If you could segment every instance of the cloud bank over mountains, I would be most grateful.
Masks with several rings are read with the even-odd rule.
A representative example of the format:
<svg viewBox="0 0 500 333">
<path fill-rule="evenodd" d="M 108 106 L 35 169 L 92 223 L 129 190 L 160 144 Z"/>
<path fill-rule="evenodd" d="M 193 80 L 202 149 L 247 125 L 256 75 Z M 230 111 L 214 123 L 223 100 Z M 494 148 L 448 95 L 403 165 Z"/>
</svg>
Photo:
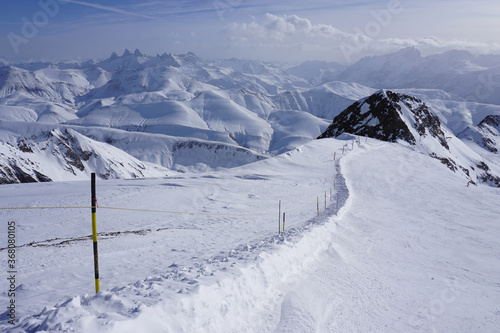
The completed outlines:
<svg viewBox="0 0 500 333">
<path fill-rule="evenodd" d="M 298 54 L 311 52 L 311 58 L 316 51 L 316 58 L 328 59 L 328 56 L 324 57 L 321 53 L 328 53 L 335 56 L 339 62 L 350 63 L 367 54 L 378 55 L 393 52 L 406 47 L 414 47 L 421 50 L 423 54 L 431 54 L 443 52 L 454 49 L 462 49 L 479 54 L 496 53 L 500 52 L 500 44 L 494 43 L 476 42 L 457 39 L 447 40 L 433 36 L 408 38 L 393 37 L 389 38 L 380 38 L 391 23 L 394 17 L 403 12 L 403 8 L 392 8 L 371 12 L 372 20 L 368 21 L 364 27 L 357 27 L 351 32 L 339 29 L 330 24 L 315 24 L 308 19 L 297 15 L 277 15 L 266 13 L 258 18 L 254 17 L 251 21 L 242 23 L 234 22 L 226 27 L 223 32 L 230 48 L 235 49 L 239 48 L 260 49 L 280 51 L 294 51 Z"/>
<path fill-rule="evenodd" d="M 410 2 L 398 0 L 380 1 L 316 1 L 312 2 L 276 1 L 272 3 L 261 1 L 247 2 L 239 0 L 193 1 L 182 2 L 162 1 L 139 2 L 135 0 L 124 1 L 83 1 L 43 0 L 27 4 L 12 4 L 0 13 L 0 57 L 15 61 L 35 59 L 53 60 L 103 58 L 117 49 L 140 49 L 149 54 L 160 54 L 166 51 L 178 54 L 192 51 L 206 59 L 226 59 L 232 57 L 267 61 L 300 62 L 307 60 L 335 61 L 342 63 L 352 63 L 364 57 L 390 53 L 405 47 L 416 47 L 425 55 L 441 53 L 455 48 L 478 54 L 500 53 L 500 38 L 496 33 L 500 28 L 496 13 L 500 10 L 499 3 L 487 0 L 451 2 L 447 0 Z"/>
</svg>

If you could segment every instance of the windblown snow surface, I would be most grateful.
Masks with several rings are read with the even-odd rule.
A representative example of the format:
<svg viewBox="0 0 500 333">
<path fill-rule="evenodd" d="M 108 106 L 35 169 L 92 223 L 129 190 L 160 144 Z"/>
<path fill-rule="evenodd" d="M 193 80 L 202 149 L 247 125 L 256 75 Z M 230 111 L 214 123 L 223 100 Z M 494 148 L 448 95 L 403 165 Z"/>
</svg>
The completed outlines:
<svg viewBox="0 0 500 333">
<path fill-rule="evenodd" d="M 2 221 L 16 221 L 18 250 L 17 325 L 12 328 L 3 309 L 0 326 L 2 332 L 367 332 L 496 332 L 500 326 L 500 205 L 499 189 L 483 185 L 467 187 L 463 178 L 452 172 L 440 162 L 401 144 L 362 139 L 353 145 L 351 137 L 345 135 L 335 139 L 316 140 L 287 153 L 228 170 L 180 174 L 166 178 L 98 181 L 97 189 L 101 292 L 94 294 L 90 209 L 30 210 L 0 210 Z M 36 206 L 87 206 L 90 201 L 89 183 L 84 181 L 4 185 L 0 194 L 2 205 L 11 207 Z M 197 213 L 192 215 L 116 210 L 108 207 Z M 286 231 L 279 234 L 278 201 L 286 215 Z M 7 280 L 3 277 L 0 281 L 2 309 L 7 303 Z M 6 250 L 1 249 L 2 267 L 6 267 Z M 0 248 L 5 248 L 7 238 L 2 236 Z"/>
</svg>

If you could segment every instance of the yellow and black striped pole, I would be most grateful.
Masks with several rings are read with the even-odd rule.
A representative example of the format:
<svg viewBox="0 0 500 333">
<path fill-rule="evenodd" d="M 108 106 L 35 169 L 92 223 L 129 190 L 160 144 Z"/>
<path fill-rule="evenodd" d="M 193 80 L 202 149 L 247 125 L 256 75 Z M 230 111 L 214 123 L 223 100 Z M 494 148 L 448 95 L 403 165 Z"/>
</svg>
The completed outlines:
<svg viewBox="0 0 500 333">
<path fill-rule="evenodd" d="M 91 173 L 91 201 L 92 223 L 93 246 L 94 260 L 95 284 L 96 293 L 100 290 L 99 282 L 99 278 L 98 255 L 97 237 L 96 224 L 96 209 L 97 205 L 96 192 L 96 182 L 95 173 Z"/>
</svg>

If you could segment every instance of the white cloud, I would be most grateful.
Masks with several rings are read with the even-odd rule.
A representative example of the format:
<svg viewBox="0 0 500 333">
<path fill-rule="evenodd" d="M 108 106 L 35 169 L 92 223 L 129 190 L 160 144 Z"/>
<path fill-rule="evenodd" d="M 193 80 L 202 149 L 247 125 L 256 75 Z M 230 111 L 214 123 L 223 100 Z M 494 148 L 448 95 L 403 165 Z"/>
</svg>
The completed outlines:
<svg viewBox="0 0 500 333">
<path fill-rule="evenodd" d="M 500 45 L 496 43 L 475 42 L 464 40 L 445 40 L 435 37 L 424 37 L 422 38 L 392 38 L 379 40 L 377 43 L 381 48 L 386 48 L 390 51 L 392 51 L 396 48 L 411 47 L 415 47 L 423 51 L 431 52 L 431 53 L 444 51 L 454 49 L 458 49 L 467 50 L 471 52 L 485 54 L 485 53 L 500 52 Z M 374 45 L 370 47 L 377 47 Z"/>
<path fill-rule="evenodd" d="M 445 40 L 433 36 L 408 38 L 389 37 L 393 32 L 387 26 L 377 23 L 375 19 L 370 22 L 371 26 L 378 24 L 377 29 L 354 29 L 354 32 L 343 31 L 329 24 L 313 24 L 309 19 L 295 15 L 278 15 L 267 13 L 259 18 L 255 18 L 249 23 L 233 23 L 225 28 L 223 32 L 227 38 L 228 43 L 227 47 L 234 49 L 246 49 L 261 58 L 268 58 L 269 53 L 275 55 L 280 48 L 289 57 L 305 59 L 315 55 L 317 59 L 353 62 L 364 56 L 393 52 L 406 47 L 414 47 L 420 50 L 425 54 L 437 53 L 453 49 L 467 50 L 474 53 L 500 53 L 500 45 L 495 43 L 473 42 L 465 40 Z"/>
<path fill-rule="evenodd" d="M 288 38 L 314 37 L 337 38 L 342 39 L 349 38 L 353 38 L 356 34 L 350 34 L 336 28 L 331 25 L 323 24 L 312 24 L 307 18 L 303 18 L 296 15 L 284 15 L 280 16 L 268 13 L 266 13 L 260 23 L 255 19 L 250 23 L 234 23 L 226 28 L 226 32 L 233 38 L 238 37 L 257 39 L 272 39 L 282 41 Z"/>
</svg>

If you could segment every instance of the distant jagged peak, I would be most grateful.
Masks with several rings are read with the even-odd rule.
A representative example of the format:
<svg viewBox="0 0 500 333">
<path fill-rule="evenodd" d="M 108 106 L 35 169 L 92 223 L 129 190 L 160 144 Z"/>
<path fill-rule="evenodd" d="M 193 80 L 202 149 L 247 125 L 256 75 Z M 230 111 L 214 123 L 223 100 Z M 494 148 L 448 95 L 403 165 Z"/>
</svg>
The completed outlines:
<svg viewBox="0 0 500 333">
<path fill-rule="evenodd" d="M 136 50 L 132 53 L 127 47 L 124 51 L 123 55 L 120 57 L 127 57 L 132 56 L 137 57 L 141 57 L 146 56 L 138 49 L 134 49 Z"/>
<path fill-rule="evenodd" d="M 141 65 L 146 62 L 150 58 L 143 54 L 137 49 L 132 53 L 129 49 L 125 49 L 122 55 L 120 56 L 115 52 L 112 53 L 110 57 L 96 64 L 106 70 L 116 70 L 122 68 L 135 68 Z"/>
<path fill-rule="evenodd" d="M 122 56 L 123 57 L 129 56 L 133 54 L 126 48 Z"/>
<path fill-rule="evenodd" d="M 139 49 L 135 49 L 135 50 L 133 53 L 127 48 L 126 47 L 122 55 L 120 57 L 116 52 L 112 52 L 111 56 L 106 60 L 108 61 L 112 61 L 120 58 L 133 57 L 145 57 L 145 56 Z"/>
<path fill-rule="evenodd" d="M 343 111 L 333 119 L 332 123 L 327 129 L 319 138 L 336 137 L 344 133 L 348 133 L 361 136 L 366 136 L 384 141 L 393 142 L 402 140 L 414 145 L 419 141 L 420 137 L 424 137 L 429 134 L 436 139 L 444 148 L 449 149 L 445 135 L 441 128 L 441 124 L 437 116 L 433 115 L 429 110 L 426 104 L 416 97 L 391 91 L 392 90 L 381 89 L 370 96 L 356 102 Z"/>
<path fill-rule="evenodd" d="M 110 60 L 114 60 L 120 57 L 118 55 L 116 52 L 112 52 L 111 56 L 107 59 Z"/>
</svg>

